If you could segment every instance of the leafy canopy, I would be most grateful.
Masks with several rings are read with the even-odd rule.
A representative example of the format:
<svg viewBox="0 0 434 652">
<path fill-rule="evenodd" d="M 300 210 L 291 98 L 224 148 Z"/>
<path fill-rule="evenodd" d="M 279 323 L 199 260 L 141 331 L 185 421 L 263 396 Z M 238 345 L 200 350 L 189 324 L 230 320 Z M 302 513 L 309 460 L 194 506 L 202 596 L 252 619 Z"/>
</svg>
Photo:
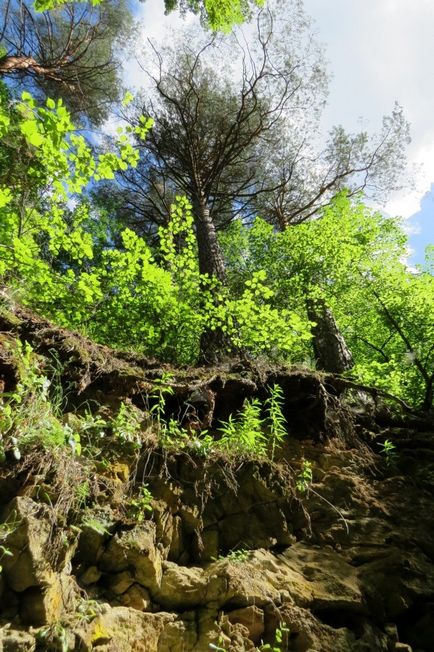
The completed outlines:
<svg viewBox="0 0 434 652">
<path fill-rule="evenodd" d="M 264 0 L 164 0 L 165 9 L 167 14 L 178 8 L 183 12 L 188 11 L 200 14 L 204 24 L 214 30 L 229 31 L 234 25 L 239 24 L 251 17 L 252 8 L 255 6 L 260 7 L 264 5 Z M 51 10 L 63 5 L 68 0 L 35 0 L 34 5 L 36 10 L 41 11 Z M 105 0 L 88 0 L 91 5 L 97 5 Z"/>
</svg>

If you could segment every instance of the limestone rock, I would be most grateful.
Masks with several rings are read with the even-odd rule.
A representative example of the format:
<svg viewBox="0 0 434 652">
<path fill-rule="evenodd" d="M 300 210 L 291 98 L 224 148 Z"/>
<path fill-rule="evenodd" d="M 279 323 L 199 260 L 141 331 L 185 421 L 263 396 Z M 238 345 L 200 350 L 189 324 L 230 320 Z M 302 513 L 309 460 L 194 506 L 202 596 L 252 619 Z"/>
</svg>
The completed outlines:
<svg viewBox="0 0 434 652">
<path fill-rule="evenodd" d="M 55 575 L 49 585 L 45 586 L 28 588 L 20 597 L 20 616 L 23 623 L 39 626 L 40 625 L 50 625 L 60 620 L 62 613 L 74 612 L 75 594 L 75 585 L 72 578 L 68 576 Z"/>
<path fill-rule="evenodd" d="M 120 652 L 159 652 L 165 649 L 160 646 L 160 641 L 165 630 L 176 621 L 176 615 L 162 612 L 157 614 L 146 613 L 122 606 L 118 607 L 108 608 L 106 612 L 98 616 L 89 624 L 83 627 L 79 633 L 82 644 L 82 649 L 89 650 L 96 649 L 104 649 L 104 645 L 109 646 L 105 649 Z M 165 647 L 166 652 L 172 648 Z"/>
<path fill-rule="evenodd" d="M 204 603 L 208 584 L 207 577 L 203 569 L 199 568 L 179 566 L 171 562 L 165 562 L 164 567 L 161 585 L 155 596 L 156 600 L 166 609 L 177 609 L 182 608 L 186 610 Z"/>
<path fill-rule="evenodd" d="M 119 573 L 130 569 L 135 581 L 151 591 L 156 591 L 160 585 L 162 576 L 162 556 L 156 544 L 155 524 L 149 521 L 145 522 L 131 530 L 118 533 L 111 539 L 100 559 L 98 565 L 103 572 L 112 573 Z"/>
<path fill-rule="evenodd" d="M 150 595 L 148 591 L 141 586 L 137 584 L 133 584 L 120 598 L 121 605 L 142 611 L 146 611 L 150 610 L 152 604 Z"/>
<path fill-rule="evenodd" d="M 134 582 L 134 578 L 129 571 L 124 571 L 110 576 L 108 584 L 108 588 L 113 594 L 118 595 L 125 593 L 132 585 Z"/>
<path fill-rule="evenodd" d="M 8 626 L 4 627 L 0 627 L 0 650 L 3 652 L 33 652 L 36 648 L 36 640 L 31 634 L 23 630 L 13 629 Z"/>
<path fill-rule="evenodd" d="M 50 585 L 54 580 L 54 573 L 47 559 L 47 549 L 49 545 L 52 525 L 50 519 L 50 511 L 47 506 L 37 503 L 25 496 L 18 496 L 9 503 L 3 515 L 3 521 L 10 524 L 10 532 L 6 538 L 4 545 L 11 550 L 12 556 L 5 556 L 2 561 L 3 570 L 6 582 L 15 592 L 22 592 L 31 587 L 36 587 L 42 585 Z"/>
<path fill-rule="evenodd" d="M 228 619 L 230 623 L 234 624 L 238 623 L 243 625 L 247 630 L 248 636 L 253 642 L 258 643 L 264 632 L 264 611 L 253 605 L 245 608 L 232 611 L 227 614 Z"/>
<path fill-rule="evenodd" d="M 80 576 L 80 583 L 86 586 L 94 584 L 100 580 L 102 573 L 96 566 L 91 566 L 85 570 Z"/>
</svg>

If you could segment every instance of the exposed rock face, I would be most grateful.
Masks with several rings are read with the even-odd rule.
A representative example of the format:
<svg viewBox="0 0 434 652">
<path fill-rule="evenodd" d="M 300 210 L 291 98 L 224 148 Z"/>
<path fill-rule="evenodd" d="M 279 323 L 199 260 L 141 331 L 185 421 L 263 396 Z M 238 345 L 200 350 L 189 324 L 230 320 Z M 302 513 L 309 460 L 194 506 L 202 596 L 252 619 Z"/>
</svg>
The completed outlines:
<svg viewBox="0 0 434 652">
<path fill-rule="evenodd" d="M 29 460 L 3 462 L 0 468 L 0 544 L 7 553 L 0 559 L 0 649 L 5 652 L 43 650 L 118 652 L 208 652 L 220 648 L 228 652 L 261 651 L 267 642 L 282 652 L 389 652 L 394 651 L 432 652 L 434 641 L 434 427 L 415 423 L 397 427 L 388 414 L 367 414 L 365 405 L 352 412 L 341 397 L 338 382 L 300 372 L 268 369 L 262 372 L 240 368 L 190 372 L 175 378 L 165 411 L 173 415 L 191 395 L 196 418 L 212 430 L 216 418 L 240 405 L 246 396 L 264 396 L 264 385 L 279 382 L 283 388 L 290 435 L 275 462 L 242 457 L 229 461 L 217 452 L 204 456 L 192 447 L 170 452 L 149 441 L 135 456 L 103 463 L 98 459 L 84 478 L 99 488 L 97 499 L 86 507 L 85 519 L 73 522 L 59 504 L 55 474 L 68 472 L 68 465 L 49 464 L 49 477 L 40 477 Z M 150 382 L 154 367 L 126 369 L 130 362 L 106 362 L 109 406 L 120 396 L 129 397 L 140 409 L 140 392 Z M 95 398 L 103 387 L 92 352 L 87 351 L 87 377 L 82 377 L 76 354 L 74 374 L 81 379 L 81 391 Z M 152 495 L 152 509 L 127 513 L 131 487 L 146 483 Z M 313 483 L 305 493 L 295 489 L 303 459 L 312 462 Z M 389 437 L 396 443 L 398 457 L 389 465 L 375 442 Z M 11 357 L 0 355 L 5 384 L 11 389 L 17 374 Z M 64 341 L 59 334 L 50 331 L 51 341 Z"/>
</svg>

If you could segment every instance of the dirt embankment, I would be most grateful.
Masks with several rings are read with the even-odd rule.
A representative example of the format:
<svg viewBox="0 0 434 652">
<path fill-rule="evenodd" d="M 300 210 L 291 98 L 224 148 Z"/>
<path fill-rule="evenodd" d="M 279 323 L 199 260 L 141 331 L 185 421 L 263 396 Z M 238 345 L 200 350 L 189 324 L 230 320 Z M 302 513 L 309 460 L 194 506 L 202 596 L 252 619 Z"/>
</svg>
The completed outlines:
<svg viewBox="0 0 434 652">
<path fill-rule="evenodd" d="M 375 392 L 359 389 L 339 378 L 300 370 L 234 361 L 218 368 L 177 369 L 101 347 L 19 309 L 0 314 L 0 401 L 22 416 L 14 434 L 3 409 L 4 460 L 0 466 L 0 640 L 3 650 L 77 650 L 165 652 L 207 652 L 215 648 L 232 652 L 267 649 L 321 652 L 412 650 L 430 652 L 434 645 L 434 428 L 426 420 L 389 408 Z M 209 443 L 222 434 L 216 428 L 254 397 L 264 405 L 273 384 L 281 386 L 288 433 L 274 460 L 243 453 L 231 454 Z M 45 412 L 45 398 L 28 417 L 31 401 L 13 405 L 23 375 L 22 342 L 30 342 L 40 373 L 62 390 L 55 417 Z M 48 446 L 43 437 L 47 429 L 59 436 L 70 433 L 73 446 Z M 394 442 L 393 454 L 381 454 L 385 440 Z M 122 404 L 128 406 L 128 420 L 116 417 Z M 210 437 L 206 448 L 199 446 L 204 429 Z M 31 429 L 37 433 L 26 447 L 22 443 Z M 310 467 L 312 479 L 303 475 Z"/>
</svg>

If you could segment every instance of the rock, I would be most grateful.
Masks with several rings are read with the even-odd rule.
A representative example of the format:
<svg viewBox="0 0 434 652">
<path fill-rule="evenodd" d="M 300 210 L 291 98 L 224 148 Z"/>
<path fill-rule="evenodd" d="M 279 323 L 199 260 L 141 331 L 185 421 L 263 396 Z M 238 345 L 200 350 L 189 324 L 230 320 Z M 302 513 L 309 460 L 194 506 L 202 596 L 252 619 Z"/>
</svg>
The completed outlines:
<svg viewBox="0 0 434 652">
<path fill-rule="evenodd" d="M 88 585 L 94 584 L 100 580 L 102 573 L 96 566 L 91 566 L 85 570 L 80 576 L 80 583 L 86 586 L 90 586 Z"/>
<path fill-rule="evenodd" d="M 1 608 L 1 614 L 3 618 L 9 620 L 13 620 L 19 613 L 19 595 L 11 590 L 6 588 L 3 594 L 0 602 Z"/>
<path fill-rule="evenodd" d="M 178 560 L 181 556 L 183 551 L 182 532 L 182 521 L 180 516 L 174 516 L 172 520 L 172 524 L 171 537 L 170 547 L 168 553 L 168 558 L 172 561 Z"/>
<path fill-rule="evenodd" d="M 129 571 L 124 571 L 116 574 L 111 575 L 108 581 L 108 588 L 113 594 L 118 595 L 125 593 L 131 586 L 134 582 L 134 578 Z"/>
<path fill-rule="evenodd" d="M 395 623 L 389 623 L 385 625 L 384 630 L 388 637 L 390 644 L 393 645 L 398 642 L 398 632 L 397 627 Z"/>
<path fill-rule="evenodd" d="M 230 623 L 234 624 L 239 623 L 246 627 L 248 632 L 248 636 L 253 642 L 258 643 L 264 632 L 264 611 L 253 605 L 252 606 L 232 611 L 227 614 L 227 617 Z"/>
<path fill-rule="evenodd" d="M 145 522 L 131 530 L 118 533 L 111 539 L 100 559 L 98 565 L 103 572 L 114 573 L 130 570 L 135 581 L 153 592 L 159 589 L 162 576 L 162 559 L 161 554 L 156 545 L 155 524 L 149 521 Z"/>
<path fill-rule="evenodd" d="M 141 586 L 137 584 L 133 584 L 120 598 L 121 605 L 142 611 L 146 611 L 150 610 L 152 604 L 150 595 L 148 591 Z"/>
<path fill-rule="evenodd" d="M 16 629 L 12 629 L 7 626 L 0 628 L 0 650 L 3 652 L 33 652 L 36 648 L 36 641 L 33 635 L 25 631 Z"/>
<path fill-rule="evenodd" d="M 205 529 L 202 535 L 203 548 L 202 557 L 203 560 L 211 560 L 219 556 L 219 533 L 217 528 Z"/>
<path fill-rule="evenodd" d="M 433 647 L 434 639 L 434 603 L 428 603 L 425 607 L 420 610 L 418 619 L 412 626 L 408 628 L 403 637 L 414 649 L 428 650 Z"/>
<path fill-rule="evenodd" d="M 75 586 L 72 578 L 67 576 L 57 575 L 51 583 L 45 587 L 31 587 L 20 596 L 20 616 L 23 623 L 39 626 L 44 625 L 50 625 L 59 621 L 63 612 L 73 612 L 75 603 Z"/>
<path fill-rule="evenodd" d="M 171 650 L 171 648 L 161 646 L 160 641 L 164 633 L 176 620 L 176 615 L 162 612 L 157 614 L 146 613 L 122 606 L 110 608 L 105 613 L 98 616 L 90 623 L 82 627 L 78 633 L 85 650 L 104 649 L 103 645 L 109 645 L 107 649 L 117 652 L 162 652 Z M 178 644 L 181 645 L 182 636 L 178 630 Z"/>
<path fill-rule="evenodd" d="M 86 516 L 86 520 L 80 526 L 81 530 L 77 548 L 77 553 L 75 559 L 76 563 L 80 563 L 86 566 L 96 565 L 100 556 L 103 551 L 103 544 L 110 535 L 109 528 L 113 525 L 111 512 L 106 512 L 102 511 Z"/>
<path fill-rule="evenodd" d="M 6 556 L 2 561 L 6 585 L 19 595 L 19 611 L 23 622 L 34 625 L 51 624 L 59 619 L 64 610 L 70 610 L 74 602 L 74 588 L 72 579 L 67 575 L 70 569 L 70 557 L 74 547 L 63 556 L 59 571 L 65 570 L 65 576 L 54 570 L 47 558 L 47 551 L 52 545 L 52 512 L 46 505 L 40 504 L 25 496 L 19 496 L 9 503 L 4 514 L 4 519 L 8 526 L 8 533 L 4 540 L 4 544 L 11 552 L 13 556 Z"/>
<path fill-rule="evenodd" d="M 295 587 L 289 585 L 288 588 L 296 603 L 304 606 L 306 599 L 315 611 L 324 610 L 331 610 L 364 613 L 366 609 L 362 592 L 360 588 L 357 570 L 343 559 L 341 555 L 335 552 L 314 549 L 302 544 L 296 544 L 277 557 L 280 572 L 289 572 L 289 576 L 295 583 Z"/>
<path fill-rule="evenodd" d="M 49 585 L 55 581 L 55 574 L 47 559 L 47 550 L 50 544 L 52 526 L 50 509 L 45 505 L 36 502 L 25 496 L 15 497 L 8 505 L 2 519 L 9 524 L 10 532 L 4 541 L 3 545 L 11 550 L 12 556 L 7 556 L 2 559 L 3 572 L 7 584 L 16 592 L 22 592 L 31 587 L 36 587 L 42 585 Z"/>
<path fill-rule="evenodd" d="M 179 566 L 172 562 L 165 562 L 164 567 L 161 584 L 158 590 L 155 594 L 155 599 L 163 608 L 171 610 L 180 608 L 184 610 L 204 604 L 206 598 L 208 582 L 208 578 L 203 569 L 200 568 Z"/>
<path fill-rule="evenodd" d="M 395 642 L 394 651 L 397 652 L 412 652 L 412 649 L 410 645 L 404 643 L 398 642 L 396 644 Z"/>
</svg>

